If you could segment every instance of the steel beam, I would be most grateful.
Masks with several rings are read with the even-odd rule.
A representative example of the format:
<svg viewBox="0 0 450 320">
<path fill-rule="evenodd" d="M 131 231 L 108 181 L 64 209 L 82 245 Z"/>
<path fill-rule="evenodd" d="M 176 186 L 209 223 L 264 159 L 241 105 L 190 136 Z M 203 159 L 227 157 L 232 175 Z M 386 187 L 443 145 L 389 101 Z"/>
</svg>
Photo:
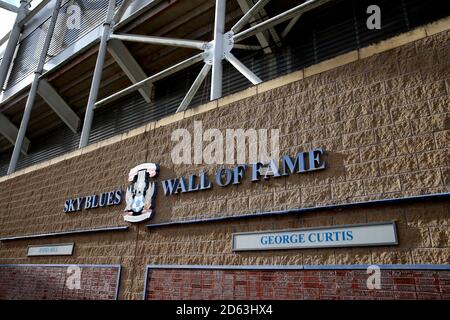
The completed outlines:
<svg viewBox="0 0 450 320">
<path fill-rule="evenodd" d="M 17 137 L 19 130 L 6 116 L 1 113 L 0 114 L 0 134 L 1 134 L 9 141 L 14 145 L 17 139 Z M 30 142 L 31 141 L 27 138 L 25 136 L 21 147 L 21 151 L 23 154 L 27 154 L 29 148 Z"/>
<path fill-rule="evenodd" d="M 310 0 L 306 2 L 288 10 L 276 16 L 262 22 L 236 34 L 235 34 L 233 38 L 235 42 L 239 42 L 260 32 L 262 32 L 268 29 L 293 18 L 300 14 L 309 11 L 333 0 Z"/>
<path fill-rule="evenodd" d="M 98 95 L 102 72 L 107 49 L 107 42 L 110 36 L 112 27 L 111 25 L 115 8 L 115 0 L 109 0 L 107 15 L 103 26 L 103 30 L 99 46 L 99 50 L 94 71 L 91 87 L 85 114 L 82 132 L 79 147 L 80 148 L 87 146 L 88 142 L 94 115 L 94 109 L 95 105 Z"/>
<path fill-rule="evenodd" d="M 51 18 L 44 42 L 40 57 L 34 76 L 29 95 L 28 96 L 24 112 L 19 130 L 8 170 L 8 174 L 15 172 L 24 140 L 32 110 L 36 96 L 40 78 L 42 74 L 43 70 L 46 60 L 48 51 L 57 19 L 60 7 L 62 0 L 56 0 L 52 13 Z"/>
<path fill-rule="evenodd" d="M 74 133 L 78 132 L 80 125 L 81 121 L 77 114 L 74 112 L 66 102 L 59 94 L 54 87 L 50 85 L 46 79 L 40 79 L 38 87 L 38 93 L 51 108 L 61 119 Z"/>
<path fill-rule="evenodd" d="M 20 12 L 19 11 L 19 7 L 17 7 L 7 2 L 3 1 L 0 0 L 0 8 L 9 11 L 16 13 Z"/>
<path fill-rule="evenodd" d="M 211 69 L 211 65 L 207 64 L 205 64 L 196 78 L 194 82 L 190 88 L 188 92 L 184 98 L 176 112 L 180 112 L 186 110 L 189 105 L 197 92 L 200 86 L 201 85 Z"/>
<path fill-rule="evenodd" d="M 21 26 L 21 27 L 31 20 L 34 16 L 42 10 L 50 1 L 51 0 L 42 0 L 34 9 L 27 13 L 24 17 L 19 20 L 19 26 Z"/>
<path fill-rule="evenodd" d="M 27 6 L 28 2 L 25 0 L 20 1 L 19 11 L 17 15 L 12 29 L 10 33 L 8 42 L 4 52 L 0 66 L 0 91 L 2 90 L 9 71 L 16 48 L 18 42 L 20 37 L 22 27 L 19 25 L 19 21 L 24 17 L 27 11 Z"/>
<path fill-rule="evenodd" d="M 96 108 L 107 103 L 118 99 L 126 95 L 131 92 L 138 90 L 142 86 L 148 83 L 152 83 L 177 72 L 193 65 L 198 62 L 203 60 L 203 52 L 176 64 L 143 80 L 136 83 L 126 88 L 95 103 Z"/>
<path fill-rule="evenodd" d="M 148 77 L 144 71 L 140 66 L 126 47 L 121 40 L 110 40 L 107 48 L 109 52 L 117 63 L 132 82 L 133 84 L 145 79 Z M 147 86 L 139 88 L 140 95 L 142 95 L 146 102 L 151 102 L 154 89 L 152 83 Z"/>
<path fill-rule="evenodd" d="M 262 82 L 262 80 L 258 77 L 249 69 L 243 64 L 242 64 L 231 52 L 226 54 L 226 59 L 243 75 L 253 84 L 256 85 Z"/>
<path fill-rule="evenodd" d="M 224 57 L 223 50 L 223 39 L 225 23 L 226 0 L 216 0 L 215 14 L 214 37 L 214 45 L 212 53 L 212 66 L 211 89 L 211 94 L 210 99 L 214 100 L 222 97 L 222 87 L 223 67 L 222 62 Z"/>
<path fill-rule="evenodd" d="M 206 42 L 194 40 L 177 39 L 173 38 L 164 37 L 146 36 L 142 35 L 122 34 L 111 34 L 110 39 L 116 39 L 124 41 L 129 41 L 145 43 L 159 45 L 165 45 L 169 46 L 182 47 L 202 50 L 206 48 L 207 44 Z"/>
</svg>

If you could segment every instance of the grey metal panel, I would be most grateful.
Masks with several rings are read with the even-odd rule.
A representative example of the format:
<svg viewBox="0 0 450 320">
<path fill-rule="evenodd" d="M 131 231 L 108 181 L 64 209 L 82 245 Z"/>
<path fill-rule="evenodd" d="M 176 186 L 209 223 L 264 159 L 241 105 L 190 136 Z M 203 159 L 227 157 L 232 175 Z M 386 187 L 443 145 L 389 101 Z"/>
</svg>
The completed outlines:
<svg viewBox="0 0 450 320">
<path fill-rule="evenodd" d="M 26 37 L 20 41 L 15 59 L 14 59 L 11 73 L 7 81 L 6 88 L 7 89 L 24 79 L 35 71 L 38 64 L 40 54 L 42 50 L 46 33 L 50 20 L 48 18 L 40 27 L 36 29 Z"/>
<path fill-rule="evenodd" d="M 75 57 L 94 45 L 99 38 L 101 33 L 102 23 L 86 32 L 74 42 L 69 45 L 67 45 L 56 55 L 52 55 L 48 57 L 45 67 L 46 72 L 50 72 L 55 68 L 63 64 L 67 61 Z M 128 8 L 120 21 L 115 28 L 119 28 L 139 15 L 143 12 L 158 4 L 164 0 L 134 0 Z M 0 99 L 1 103 L 5 103 L 13 98 L 18 93 L 29 85 L 32 80 L 32 73 L 27 76 L 24 76 L 23 79 L 8 87 L 6 91 L 0 92 Z M 49 17 L 47 8 L 52 6 L 52 0 L 50 0 L 49 5 L 39 12 L 26 25 L 22 34 L 22 38 L 25 38 L 43 23 Z M 69 0 L 73 2 L 74 0 Z"/>
<path fill-rule="evenodd" d="M 143 80 L 148 77 L 139 64 L 134 58 L 123 42 L 119 40 L 110 40 L 107 48 L 109 52 L 123 71 L 133 83 Z M 146 86 L 142 87 L 138 90 L 146 101 L 149 102 L 151 101 L 153 86 L 151 83 Z"/>
</svg>

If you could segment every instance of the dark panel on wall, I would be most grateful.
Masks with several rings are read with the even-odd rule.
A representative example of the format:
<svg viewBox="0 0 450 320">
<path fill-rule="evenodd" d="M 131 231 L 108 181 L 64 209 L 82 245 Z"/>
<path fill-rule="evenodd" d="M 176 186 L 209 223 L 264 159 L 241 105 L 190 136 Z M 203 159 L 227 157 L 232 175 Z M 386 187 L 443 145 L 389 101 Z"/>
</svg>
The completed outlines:
<svg viewBox="0 0 450 320">
<path fill-rule="evenodd" d="M 224 300 L 321 300 L 362 299 L 366 300 L 381 299 L 435 299 L 439 300 L 449 298 L 445 293 L 450 289 L 447 279 L 450 271 L 422 270 L 382 270 L 383 276 L 383 281 L 379 290 L 369 290 L 367 286 L 367 273 L 366 269 L 358 270 L 334 270 L 330 267 L 330 270 L 246 270 L 190 269 L 153 269 L 149 268 L 147 282 L 144 298 L 148 300 L 209 300 L 213 299 Z M 428 283 L 429 278 L 433 280 L 431 286 L 419 284 Z"/>
<path fill-rule="evenodd" d="M 74 1 L 63 1 L 60 10 L 53 35 L 48 52 L 47 61 L 58 54 L 97 27 L 102 24 L 106 16 L 108 4 L 108 0 L 96 0 L 95 2 L 90 0 L 81 0 L 76 2 L 79 6 L 81 10 L 82 16 L 80 23 L 80 28 L 67 29 L 67 19 L 66 15 L 62 14 L 68 12 L 69 6 L 74 5 Z M 50 16 L 35 30 L 20 41 L 17 54 L 14 60 L 11 75 L 7 81 L 7 88 L 11 87 L 33 73 L 38 65 L 40 55 L 48 28 L 50 19 Z M 116 5 L 119 5 L 124 0 L 116 0 Z"/>
</svg>

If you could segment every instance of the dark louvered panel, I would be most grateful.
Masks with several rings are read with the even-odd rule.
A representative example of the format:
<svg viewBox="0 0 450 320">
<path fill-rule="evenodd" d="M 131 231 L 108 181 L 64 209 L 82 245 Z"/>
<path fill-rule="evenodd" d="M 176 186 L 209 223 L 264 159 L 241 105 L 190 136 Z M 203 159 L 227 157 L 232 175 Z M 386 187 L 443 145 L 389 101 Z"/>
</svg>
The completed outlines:
<svg viewBox="0 0 450 320">
<path fill-rule="evenodd" d="M 98 0 L 94 1 L 90 0 L 71 0 L 62 5 L 55 29 L 54 36 L 52 39 L 50 50 L 49 49 L 51 55 L 55 55 L 74 43 L 95 28 L 102 24 L 106 17 L 107 9 L 109 0 Z M 74 22 L 78 22 L 74 20 L 69 19 L 73 14 L 71 6 L 78 5 L 81 10 L 81 15 L 80 28 L 74 28 Z M 122 0 L 116 0 L 116 7 L 124 1 Z"/>
</svg>

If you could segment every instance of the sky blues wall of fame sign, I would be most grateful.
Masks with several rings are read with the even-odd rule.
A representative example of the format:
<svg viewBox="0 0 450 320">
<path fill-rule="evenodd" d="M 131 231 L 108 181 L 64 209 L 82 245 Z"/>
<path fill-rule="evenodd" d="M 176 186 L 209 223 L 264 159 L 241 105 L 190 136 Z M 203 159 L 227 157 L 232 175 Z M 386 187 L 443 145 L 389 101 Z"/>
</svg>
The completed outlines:
<svg viewBox="0 0 450 320">
<path fill-rule="evenodd" d="M 60 244 L 38 245 L 33 245 L 28 247 L 27 257 L 28 256 L 65 256 L 72 255 L 73 251 L 74 245 L 73 243 L 69 243 L 65 244 Z"/>
<path fill-rule="evenodd" d="M 129 185 L 126 194 L 126 206 L 124 210 L 124 220 L 128 222 L 140 222 L 151 218 L 154 210 L 154 200 L 156 193 L 157 187 L 155 179 L 159 173 L 159 165 L 152 163 L 146 163 L 139 165 L 130 170 L 128 177 Z"/>
</svg>

